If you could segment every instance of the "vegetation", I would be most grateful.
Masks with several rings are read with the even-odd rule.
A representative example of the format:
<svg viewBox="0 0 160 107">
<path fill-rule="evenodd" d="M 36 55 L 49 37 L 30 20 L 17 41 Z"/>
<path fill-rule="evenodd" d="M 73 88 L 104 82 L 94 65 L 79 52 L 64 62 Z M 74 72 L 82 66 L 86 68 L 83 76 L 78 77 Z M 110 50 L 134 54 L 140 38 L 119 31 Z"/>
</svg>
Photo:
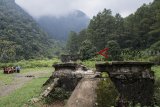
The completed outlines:
<svg viewBox="0 0 160 107">
<path fill-rule="evenodd" d="M 70 46 L 76 43 L 76 52 L 79 53 L 78 49 L 79 50 L 82 48 L 86 48 L 82 45 L 85 39 L 85 41 L 90 41 L 91 45 L 96 48 L 97 52 L 107 47 L 112 51 L 112 47 L 108 46 L 108 42 L 114 41 L 114 43 L 116 46 L 119 52 L 126 50 L 133 51 L 146 52 L 147 49 L 152 51 L 160 52 L 159 46 L 160 38 L 160 9 L 160 0 L 155 0 L 151 3 L 147 5 L 145 4 L 138 9 L 135 13 L 128 16 L 129 17 L 123 18 L 120 14 L 112 15 L 112 14 L 111 10 L 104 9 L 102 12 L 100 12 L 95 16 L 91 20 L 89 25 L 88 28 L 78 33 L 74 33 L 74 38 L 72 37 L 69 38 L 68 43 L 67 49 L 69 50 L 74 49 Z M 122 57 L 123 59 L 128 60 L 134 60 L 139 59 L 135 56 L 139 54 L 130 54 L 131 56 L 126 55 Z M 121 58 L 119 58 L 120 54 L 119 53 L 115 54 L 117 55 L 118 59 L 117 58 L 113 58 L 113 56 L 116 57 L 114 53 L 110 53 L 112 57 L 111 58 L 110 60 L 121 60 Z M 75 41 L 78 40 L 78 42 L 73 43 L 73 41 Z M 88 59 L 88 57 L 82 57 L 85 59 Z M 146 57 L 143 54 L 142 57 Z M 90 53 L 90 57 L 92 53 Z M 151 56 L 146 56 L 148 57 L 152 56 L 150 55 Z M 83 56 L 83 52 L 82 55 Z"/>
<path fill-rule="evenodd" d="M 81 54 L 81 59 L 84 60 L 89 59 L 95 56 L 96 50 L 96 48 L 92 46 L 91 42 L 88 40 L 84 40 L 86 41 L 83 41 L 79 50 L 80 56 Z"/>
<path fill-rule="evenodd" d="M 135 13 L 128 16 L 129 17 L 124 18 L 119 14 L 113 15 L 111 10 L 104 9 L 102 12 L 100 12 L 95 16 L 91 20 L 88 27 L 78 33 L 74 32 L 71 32 L 67 42 L 67 46 L 66 49 L 69 54 L 79 54 L 82 60 L 81 64 L 82 63 L 88 67 L 95 68 L 96 61 L 103 61 L 106 59 L 100 56 L 96 56 L 96 52 L 108 47 L 109 60 L 147 60 L 157 62 L 155 63 L 160 64 L 160 0 L 154 0 L 153 2 L 147 5 L 145 4 L 138 9 Z M 47 67 L 51 70 L 52 64 L 60 62 L 57 58 L 53 58 L 53 55 L 59 55 L 63 53 L 64 47 L 64 42 L 60 42 L 56 41 L 51 38 L 43 31 L 39 27 L 31 17 L 23 10 L 15 4 L 14 0 L 1 0 L 0 3 L 0 68 L 7 66 L 14 66 L 19 65 L 22 69 L 21 73 L 24 74 L 30 72 L 38 72 L 42 70 L 45 72 L 46 68 L 42 68 Z M 4 97 L 0 98 L 0 106 L 9 107 L 20 107 L 24 105 L 30 99 L 39 95 L 41 91 L 41 85 L 49 78 L 37 78 L 32 80 L 21 88 L 15 91 L 9 95 Z M 110 79 L 106 77 L 105 73 L 101 75 L 105 77 L 98 85 L 97 94 L 97 106 L 100 107 L 112 106 L 115 104 L 118 93 Z M 155 73 L 156 78 L 155 85 L 155 105 L 160 106 L 160 66 L 156 66 L 152 68 Z M 61 89 L 56 89 L 55 93 L 48 98 L 45 102 L 51 102 L 55 100 L 63 100 L 67 98 L 71 94 Z M 9 84 L 13 82 L 14 76 L 13 74 L 9 75 L 4 75 L 1 71 L 0 76 L 0 83 Z M 149 54 L 144 54 L 149 52 L 150 51 L 152 52 Z M 39 69 L 38 67 L 43 67 Z"/>
<path fill-rule="evenodd" d="M 156 66 L 151 69 L 155 72 L 156 81 L 155 82 L 154 90 L 155 88 L 154 96 L 155 100 L 155 104 L 156 106 L 160 106 L 160 66 Z"/>
<path fill-rule="evenodd" d="M 31 16 L 30 16 L 23 10 L 18 6 L 15 4 L 15 0 L 1 0 L 0 3 L 0 49 L 0 61 L 3 62 L 17 61 L 21 60 L 36 59 L 48 58 L 52 58 L 53 55 L 58 55 L 62 49 L 60 46 L 61 44 L 57 41 L 56 41 L 51 38 L 43 31 L 40 28 L 32 18 Z"/>
<path fill-rule="evenodd" d="M 10 84 L 12 82 L 15 75 L 13 74 L 5 75 L 4 76 L 2 67 L 7 66 L 11 67 L 14 66 L 19 65 L 21 68 L 21 74 L 24 74 L 30 72 L 37 72 L 42 71 L 46 72 L 44 71 L 50 71 L 48 70 L 53 71 L 55 70 L 52 68 L 52 65 L 59 62 L 60 61 L 56 58 L 52 58 L 54 59 L 37 60 L 23 60 L 18 62 L 12 63 L 0 63 L 0 69 L 1 67 L 0 74 L 0 81 L 4 83 L 5 84 Z"/>
<path fill-rule="evenodd" d="M 31 98 L 36 97 L 38 97 L 40 94 L 42 90 L 42 86 L 44 83 L 49 77 L 52 73 L 54 69 L 51 67 L 43 67 L 39 68 L 26 68 L 22 70 L 21 71 L 21 75 L 30 73 L 34 73 L 38 72 L 40 73 L 45 72 L 47 73 L 43 74 L 43 77 L 41 77 L 35 78 L 30 81 L 26 83 L 20 88 L 19 88 L 11 93 L 11 94 L 8 95 L 3 97 L 0 97 L 0 107 L 21 107 L 26 104 L 31 104 L 28 102 Z M 14 82 L 16 81 L 12 81 L 16 78 L 14 74 L 4 75 L 1 71 L 0 75 L 0 79 L 1 83 L 6 83 L 4 84 L 9 85 Z M 3 86 L 2 84 L 1 86 Z"/>
<path fill-rule="evenodd" d="M 21 70 L 21 74 L 24 74 L 34 72 L 42 72 L 40 71 L 48 72 L 48 71 L 52 72 L 55 70 L 51 67 L 38 67 L 36 68 L 24 68 Z M 8 85 L 12 83 L 14 79 L 15 75 L 15 74 L 4 75 L 2 70 L 0 70 L 0 79 L 1 83 L 4 83 L 2 84 Z M 48 75 L 49 78 L 50 74 L 50 72 Z"/>
<path fill-rule="evenodd" d="M 13 80 L 13 75 L 4 75 L 2 71 L 0 71 L 0 81 L 4 84 L 10 84 Z"/>
<path fill-rule="evenodd" d="M 3 107 L 21 107 L 29 101 L 27 100 L 29 100 L 34 97 L 38 97 L 42 90 L 41 88 L 43 84 L 48 78 L 37 78 L 35 79 L 34 79 L 25 85 L 21 88 L 16 90 L 16 91 L 5 97 L 1 97 L 0 100 L 0 106 Z"/>
<path fill-rule="evenodd" d="M 44 67 L 52 67 L 53 64 L 60 62 L 61 61 L 56 58 L 52 58 L 54 59 L 50 59 L 36 60 L 33 59 L 29 60 L 22 60 L 17 62 L 5 63 L 0 63 L 0 68 L 7 66 L 9 66 L 10 67 L 19 65 L 22 69 L 25 68 L 29 68 Z"/>
<path fill-rule="evenodd" d="M 98 89 L 96 90 L 97 96 L 97 107 L 110 107 L 115 105 L 116 101 L 116 100 L 118 97 L 118 92 L 114 86 L 114 85 L 110 79 L 109 78 L 105 78 L 105 79 L 101 81 L 98 85 Z"/>
</svg>

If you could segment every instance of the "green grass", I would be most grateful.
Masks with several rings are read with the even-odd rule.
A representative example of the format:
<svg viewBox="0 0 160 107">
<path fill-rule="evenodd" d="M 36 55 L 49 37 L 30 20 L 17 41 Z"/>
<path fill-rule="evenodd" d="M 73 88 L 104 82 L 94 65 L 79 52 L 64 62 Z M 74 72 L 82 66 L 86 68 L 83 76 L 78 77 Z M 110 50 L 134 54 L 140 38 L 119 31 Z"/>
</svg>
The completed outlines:
<svg viewBox="0 0 160 107">
<path fill-rule="evenodd" d="M 11 83 L 13 79 L 13 75 L 7 75 L 2 73 L 4 72 L 0 71 L 0 81 L 4 83 L 5 84 L 10 84 Z"/>
<path fill-rule="evenodd" d="M 0 69 L 1 67 L 0 74 L 0 86 L 2 81 L 4 84 L 10 84 L 13 80 L 15 74 L 11 74 L 7 75 L 8 74 L 3 74 L 3 72 L 2 67 L 6 66 L 10 66 L 8 67 L 19 65 L 21 68 L 21 73 L 23 74 L 29 72 L 38 72 L 43 70 L 45 72 L 47 70 L 55 71 L 54 70 L 52 67 L 53 64 L 56 63 L 60 62 L 61 61 L 56 58 L 54 58 L 52 59 L 35 60 L 23 60 L 18 62 L 12 63 L 14 62 L 10 63 L 0 63 Z"/>
<path fill-rule="evenodd" d="M 39 71 L 50 72 L 46 75 L 44 76 L 49 76 L 52 74 L 50 73 L 54 71 L 54 68 L 52 67 L 43 67 L 39 68 L 37 67 L 35 68 L 27 68 L 21 69 L 20 75 L 21 74 L 25 74 L 31 72 L 41 72 Z M 3 74 L 3 72 L 4 71 L 0 70 L 0 81 L 4 84 L 9 84 L 13 82 L 13 79 L 16 73 L 10 74 Z"/>
<path fill-rule="evenodd" d="M 152 68 L 153 72 L 154 71 L 156 78 L 160 78 L 160 66 L 155 66 L 153 67 Z"/>
<path fill-rule="evenodd" d="M 49 78 L 36 78 L 38 79 L 34 79 L 22 87 L 23 88 L 18 89 L 9 95 L 5 97 L 0 98 L 0 107 L 21 107 L 31 99 L 31 98 L 39 96 L 40 92 L 41 94 L 42 88 L 41 90 L 42 84 Z"/>
<path fill-rule="evenodd" d="M 93 61 L 86 61 L 88 60 L 84 61 L 81 63 L 90 68 L 95 68 L 95 63 L 97 62 Z"/>
<path fill-rule="evenodd" d="M 50 67 L 55 63 L 57 63 L 61 61 L 56 58 L 52 58 L 54 59 L 50 59 L 36 60 L 23 60 L 18 62 L 6 63 L 0 63 L 0 68 L 4 67 L 5 66 L 14 66 L 18 65 L 22 67 L 23 68 L 29 68 L 44 67 Z"/>
</svg>

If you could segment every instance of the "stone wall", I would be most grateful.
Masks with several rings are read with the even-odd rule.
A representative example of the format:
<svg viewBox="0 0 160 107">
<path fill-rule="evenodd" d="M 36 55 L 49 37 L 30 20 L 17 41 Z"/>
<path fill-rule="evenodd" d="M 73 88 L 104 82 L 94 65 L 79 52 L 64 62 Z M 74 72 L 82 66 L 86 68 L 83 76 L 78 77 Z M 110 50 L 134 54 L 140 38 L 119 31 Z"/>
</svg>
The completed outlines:
<svg viewBox="0 0 160 107">
<path fill-rule="evenodd" d="M 151 65 L 152 67 L 153 63 L 147 62 L 112 62 L 110 63 L 104 63 L 96 64 L 96 67 L 97 71 L 102 72 L 107 72 L 109 76 L 115 85 L 117 89 L 120 94 L 117 104 L 117 107 L 121 107 L 122 106 L 127 107 L 131 101 L 133 106 L 138 103 L 140 103 L 142 107 L 143 106 L 152 106 L 153 104 L 154 85 L 154 74 L 151 70 Z"/>
</svg>

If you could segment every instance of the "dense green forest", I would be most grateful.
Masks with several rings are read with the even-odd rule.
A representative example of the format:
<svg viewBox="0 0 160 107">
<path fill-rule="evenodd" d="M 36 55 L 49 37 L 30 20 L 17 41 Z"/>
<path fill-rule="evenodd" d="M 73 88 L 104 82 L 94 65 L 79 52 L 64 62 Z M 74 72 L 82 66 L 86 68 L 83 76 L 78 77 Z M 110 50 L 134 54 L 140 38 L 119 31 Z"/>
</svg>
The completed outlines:
<svg viewBox="0 0 160 107">
<path fill-rule="evenodd" d="M 85 29 L 78 33 L 72 32 L 71 32 L 67 43 L 67 47 L 68 53 L 76 54 L 80 54 L 82 58 L 83 59 L 87 59 L 92 58 L 95 54 L 97 52 L 107 47 L 110 49 L 109 53 L 118 52 L 116 53 L 120 55 L 117 58 L 116 56 L 111 54 L 111 60 L 121 60 L 121 54 L 117 53 L 121 50 L 130 50 L 134 51 L 137 50 L 141 52 L 142 51 L 150 50 L 158 52 L 160 52 L 160 0 L 154 0 L 153 2 L 149 4 L 145 4 L 138 8 L 136 12 L 124 18 L 119 14 L 113 15 L 111 10 L 104 9 L 102 12 L 100 12 L 95 16 L 91 20 L 89 25 L 87 29 Z"/>
<path fill-rule="evenodd" d="M 59 54 L 59 45 L 61 45 L 60 43 L 48 37 L 46 33 L 40 29 L 36 22 L 33 20 L 31 16 L 30 16 L 22 9 L 17 5 L 16 5 L 14 0 L 0 0 L 0 61 L 3 62 L 13 61 L 18 60 L 27 59 L 31 59 L 47 57 L 52 57 L 53 54 Z"/>
</svg>

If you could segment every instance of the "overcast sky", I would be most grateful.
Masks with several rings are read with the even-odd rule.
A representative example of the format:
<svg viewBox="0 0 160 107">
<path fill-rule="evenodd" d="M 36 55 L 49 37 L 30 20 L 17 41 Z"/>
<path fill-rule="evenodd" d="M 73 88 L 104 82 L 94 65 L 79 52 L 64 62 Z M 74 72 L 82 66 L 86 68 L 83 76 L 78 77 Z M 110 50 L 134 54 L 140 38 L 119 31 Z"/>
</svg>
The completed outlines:
<svg viewBox="0 0 160 107">
<path fill-rule="evenodd" d="M 147 3 L 147 4 L 153 1 L 154 0 L 15 0 L 18 5 L 19 5 L 32 15 L 32 16 L 37 17 L 43 16 L 46 15 L 61 16 L 67 14 L 73 10 L 80 10 L 87 14 L 91 19 L 94 15 L 96 15 L 100 10 L 101 12 L 104 8 L 108 9 L 111 9 L 113 13 L 113 14 L 118 13 L 119 13 L 124 17 L 136 11 L 136 9 L 140 7 L 143 3 Z"/>
</svg>

